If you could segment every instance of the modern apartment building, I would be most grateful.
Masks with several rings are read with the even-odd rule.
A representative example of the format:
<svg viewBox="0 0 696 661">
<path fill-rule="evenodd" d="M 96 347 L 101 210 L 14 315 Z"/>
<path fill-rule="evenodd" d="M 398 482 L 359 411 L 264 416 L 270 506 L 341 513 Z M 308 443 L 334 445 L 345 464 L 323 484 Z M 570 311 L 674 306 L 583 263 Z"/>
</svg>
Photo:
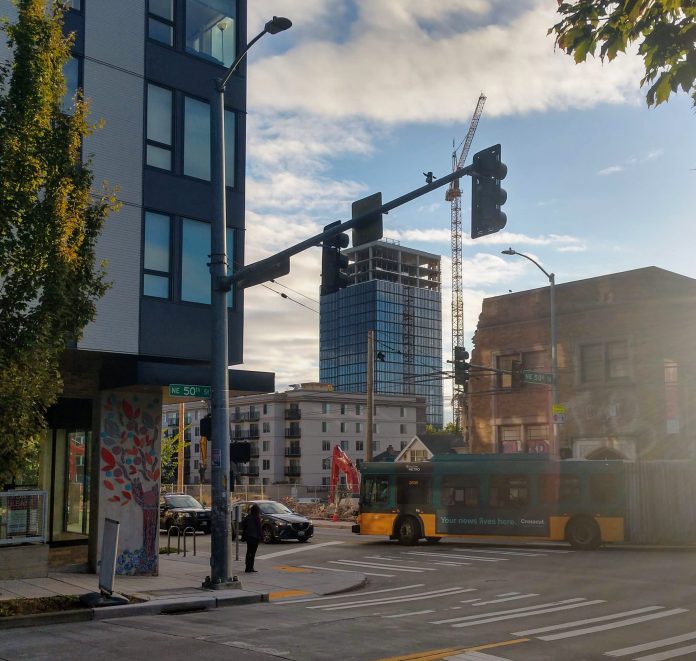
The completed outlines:
<svg viewBox="0 0 696 661">
<path fill-rule="evenodd" d="M 50 431 L 42 447 L 37 487 L 48 492 L 48 535 L 52 564 L 87 564 L 95 568 L 103 519 L 108 516 L 121 522 L 117 572 L 139 574 L 157 573 L 157 527 L 160 469 L 161 404 L 168 402 L 169 383 L 210 385 L 210 223 L 212 211 L 210 97 L 215 79 L 220 78 L 246 42 L 246 0 L 72 0 L 64 22 L 66 31 L 75 33 L 73 57 L 66 67 L 69 95 L 80 86 L 91 103 L 91 120 L 104 120 L 104 126 L 84 141 L 84 155 L 91 155 L 96 187 L 104 181 L 117 188 L 122 208 L 107 221 L 98 245 L 97 258 L 107 260 L 110 289 L 97 305 L 97 316 L 78 343 L 66 348 L 62 369 L 65 386 L 63 396 L 49 412 Z M 246 83 L 244 64 L 228 84 L 225 102 L 227 177 L 227 234 L 230 265 L 243 264 Z M 229 298 L 229 363 L 242 362 L 243 294 L 235 291 Z M 275 388 L 273 374 L 230 370 L 230 390 L 237 393 L 266 392 Z M 0 14 L 14 18 L 17 10 L 9 0 L 0 0 Z M 0 59 L 9 57 L 2 44 Z"/>
<path fill-rule="evenodd" d="M 556 285 L 556 306 L 559 404 L 565 409 L 558 427 L 561 455 L 579 458 L 668 459 L 696 457 L 696 354 L 693 341 L 696 330 L 696 280 L 655 267 L 649 267 Z M 548 287 L 485 298 L 474 339 L 473 364 L 502 371 L 495 373 L 472 369 L 469 387 L 472 452 L 546 452 L 550 451 L 550 386 L 515 381 L 510 373 L 514 363 L 534 372 L 550 373 L 550 336 L 549 291 Z"/>
<path fill-rule="evenodd" d="M 285 392 L 235 397 L 231 398 L 230 434 L 232 442 L 243 441 L 251 443 L 251 461 L 239 466 L 238 484 L 255 485 L 269 485 L 283 483 L 324 486 L 329 484 L 331 451 L 337 444 L 358 466 L 366 456 L 364 447 L 366 415 L 364 394 L 337 392 L 322 384 L 302 384 Z M 399 450 L 418 433 L 425 429 L 425 399 L 413 396 L 376 395 L 374 400 L 375 412 L 373 420 L 373 453 L 377 455 L 389 447 Z M 185 418 L 190 430 L 185 477 L 186 484 L 197 484 L 200 479 L 200 429 L 197 423 L 207 410 L 204 402 L 193 402 L 186 405 Z M 165 404 L 163 411 L 165 423 L 174 435 L 178 429 L 178 406 Z"/>
<path fill-rule="evenodd" d="M 439 256 L 403 246 L 396 241 L 382 240 L 344 251 L 349 258 L 350 286 L 320 298 L 320 381 L 343 393 L 365 393 L 367 389 L 367 344 L 368 330 L 375 330 L 375 351 L 374 392 L 381 394 L 425 397 L 427 423 L 439 428 L 443 424 L 441 276 Z"/>
</svg>

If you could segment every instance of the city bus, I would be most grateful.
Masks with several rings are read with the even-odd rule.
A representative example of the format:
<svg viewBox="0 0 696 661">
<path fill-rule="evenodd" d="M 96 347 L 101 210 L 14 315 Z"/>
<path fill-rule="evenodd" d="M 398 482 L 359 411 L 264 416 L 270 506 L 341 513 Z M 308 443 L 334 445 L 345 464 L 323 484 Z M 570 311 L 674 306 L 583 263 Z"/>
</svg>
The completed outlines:
<svg viewBox="0 0 696 661">
<path fill-rule="evenodd" d="M 430 462 L 407 463 L 374 462 L 363 465 L 358 521 L 352 532 L 363 535 L 385 535 L 405 545 L 415 544 L 422 538 L 433 544 L 444 537 L 471 538 L 488 538 L 503 537 L 524 540 L 564 541 L 579 549 L 594 549 L 606 542 L 624 541 L 625 483 L 623 461 L 560 460 L 546 456 L 532 455 L 468 455 L 436 455 Z"/>
</svg>

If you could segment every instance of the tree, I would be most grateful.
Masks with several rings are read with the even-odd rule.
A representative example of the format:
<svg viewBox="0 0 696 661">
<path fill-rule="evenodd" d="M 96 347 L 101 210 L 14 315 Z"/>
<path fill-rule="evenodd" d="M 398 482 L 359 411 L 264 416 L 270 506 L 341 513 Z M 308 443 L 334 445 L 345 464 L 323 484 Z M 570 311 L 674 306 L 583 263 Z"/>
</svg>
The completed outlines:
<svg viewBox="0 0 696 661">
<path fill-rule="evenodd" d="M 648 106 L 659 105 L 680 89 L 690 94 L 696 107 L 696 0 L 574 0 L 570 2 L 558 0 L 558 12 L 564 18 L 549 30 L 549 34 L 555 33 L 557 46 L 575 57 L 576 63 L 585 61 L 588 55 L 594 56 L 599 48 L 599 58 L 611 61 L 631 44 L 637 44 L 645 65 L 645 75 L 640 82 L 641 86 L 650 85 L 646 97 Z"/>
<path fill-rule="evenodd" d="M 114 196 L 105 190 L 97 197 L 91 193 L 93 178 L 88 162 L 82 164 L 82 140 L 96 128 L 88 123 L 88 106 L 79 92 L 69 113 L 63 111 L 62 103 L 66 88 L 62 70 L 69 57 L 72 38 L 62 35 L 62 8 L 58 2 L 47 4 L 47 0 L 17 0 L 18 18 L 15 24 L 2 23 L 14 59 L 0 66 L 0 429 L 4 439 L 0 445 L 0 484 L 13 481 L 29 451 L 30 439 L 39 439 L 45 427 L 45 412 L 63 390 L 58 364 L 67 344 L 74 344 L 95 315 L 95 303 L 106 291 L 104 264 L 96 265 L 95 244 L 108 213 L 117 207 Z"/>
</svg>

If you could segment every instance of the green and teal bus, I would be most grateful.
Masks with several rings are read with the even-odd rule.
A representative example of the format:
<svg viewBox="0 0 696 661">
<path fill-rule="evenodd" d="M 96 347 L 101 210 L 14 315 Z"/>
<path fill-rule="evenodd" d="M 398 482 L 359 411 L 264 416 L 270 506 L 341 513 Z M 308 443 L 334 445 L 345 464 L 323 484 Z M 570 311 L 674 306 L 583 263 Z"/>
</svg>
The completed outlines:
<svg viewBox="0 0 696 661">
<path fill-rule="evenodd" d="M 412 545 L 424 538 L 429 542 L 438 542 L 442 537 L 476 538 L 504 537 L 526 540 L 567 541 L 575 548 L 593 549 L 606 542 L 624 541 L 625 483 L 623 461 L 560 460 L 539 455 L 437 455 L 430 462 L 408 463 L 369 463 L 363 464 L 358 522 L 352 532 L 363 535 L 385 535 L 405 545 Z"/>
</svg>

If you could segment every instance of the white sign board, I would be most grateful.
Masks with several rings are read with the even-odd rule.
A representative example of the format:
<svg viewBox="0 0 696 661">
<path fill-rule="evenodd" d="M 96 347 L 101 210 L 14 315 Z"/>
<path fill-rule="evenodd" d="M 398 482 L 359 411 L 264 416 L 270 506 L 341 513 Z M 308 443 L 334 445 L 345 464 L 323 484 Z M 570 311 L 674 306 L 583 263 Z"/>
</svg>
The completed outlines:
<svg viewBox="0 0 696 661">
<path fill-rule="evenodd" d="M 105 517 L 103 533 L 99 577 L 99 587 L 101 591 L 111 595 L 113 591 L 118 544 L 120 522 Z"/>
</svg>

